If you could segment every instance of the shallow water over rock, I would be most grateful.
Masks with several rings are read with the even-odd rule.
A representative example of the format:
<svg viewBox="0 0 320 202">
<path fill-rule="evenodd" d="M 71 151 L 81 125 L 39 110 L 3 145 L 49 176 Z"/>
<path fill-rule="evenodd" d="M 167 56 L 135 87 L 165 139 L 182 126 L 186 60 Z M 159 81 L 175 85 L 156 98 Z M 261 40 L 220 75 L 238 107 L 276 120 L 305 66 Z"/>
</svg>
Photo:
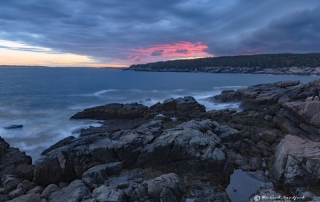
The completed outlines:
<svg viewBox="0 0 320 202">
<path fill-rule="evenodd" d="M 226 190 L 227 193 L 229 197 L 232 202 L 243 201 L 248 201 L 251 194 L 253 194 L 259 189 L 260 185 L 265 184 L 273 186 L 271 182 L 263 181 L 258 180 L 252 177 L 254 175 L 251 173 L 245 172 L 240 169 L 237 170 L 234 170 L 234 172 L 231 176 L 230 179 L 230 183 Z"/>
</svg>

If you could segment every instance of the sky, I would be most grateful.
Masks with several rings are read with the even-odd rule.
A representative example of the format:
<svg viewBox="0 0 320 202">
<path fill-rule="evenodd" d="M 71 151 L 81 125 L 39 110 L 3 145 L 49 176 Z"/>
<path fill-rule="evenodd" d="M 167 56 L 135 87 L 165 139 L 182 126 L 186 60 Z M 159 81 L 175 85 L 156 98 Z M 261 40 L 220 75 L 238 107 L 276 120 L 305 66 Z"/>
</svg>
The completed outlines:
<svg viewBox="0 0 320 202">
<path fill-rule="evenodd" d="M 5 0 L 0 2 L 0 65 L 37 65 L 54 66 L 109 67 L 125 67 L 136 64 L 177 59 L 271 53 L 303 53 L 320 52 L 320 1 L 316 0 L 303 1 L 299 0 L 267 0 L 263 1 L 245 0 L 123 0 L 52 0 L 48 1 L 38 0 Z"/>
</svg>

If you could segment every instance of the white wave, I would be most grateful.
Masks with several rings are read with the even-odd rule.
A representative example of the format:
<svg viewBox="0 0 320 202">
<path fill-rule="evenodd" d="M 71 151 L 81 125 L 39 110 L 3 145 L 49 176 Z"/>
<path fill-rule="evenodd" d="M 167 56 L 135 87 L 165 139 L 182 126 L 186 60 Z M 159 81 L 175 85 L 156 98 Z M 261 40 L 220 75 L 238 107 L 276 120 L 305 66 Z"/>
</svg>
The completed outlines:
<svg viewBox="0 0 320 202">
<path fill-rule="evenodd" d="M 114 92 L 119 90 L 115 89 L 104 89 L 106 90 L 101 90 L 93 93 L 85 94 L 72 94 L 68 96 L 71 96 L 86 97 L 99 97 L 109 92 Z"/>
<path fill-rule="evenodd" d="M 110 92 L 119 91 L 115 89 L 105 89 L 107 90 L 102 90 L 94 93 L 93 95 L 96 96 L 100 96 L 106 93 Z"/>
</svg>

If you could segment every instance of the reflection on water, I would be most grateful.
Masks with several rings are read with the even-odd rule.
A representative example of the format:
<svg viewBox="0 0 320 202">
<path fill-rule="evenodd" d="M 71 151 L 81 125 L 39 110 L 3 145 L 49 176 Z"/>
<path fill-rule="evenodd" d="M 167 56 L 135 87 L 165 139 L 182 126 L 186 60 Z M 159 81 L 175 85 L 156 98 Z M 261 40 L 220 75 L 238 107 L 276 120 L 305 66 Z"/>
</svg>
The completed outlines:
<svg viewBox="0 0 320 202">
<path fill-rule="evenodd" d="M 240 169 L 238 170 L 234 170 L 234 172 L 231 176 L 230 183 L 226 190 L 227 193 L 232 202 L 244 201 L 242 202 L 248 201 L 250 195 L 256 192 L 262 184 L 272 185 L 272 183 L 270 182 L 266 182 L 258 180 L 250 176 L 250 173 L 245 172 Z"/>
</svg>

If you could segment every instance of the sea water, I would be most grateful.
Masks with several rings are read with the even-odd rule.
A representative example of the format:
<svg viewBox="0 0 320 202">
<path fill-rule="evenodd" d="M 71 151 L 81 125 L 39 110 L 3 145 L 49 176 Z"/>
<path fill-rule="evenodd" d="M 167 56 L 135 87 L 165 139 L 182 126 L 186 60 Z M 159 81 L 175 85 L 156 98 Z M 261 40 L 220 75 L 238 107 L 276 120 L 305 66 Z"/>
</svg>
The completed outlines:
<svg viewBox="0 0 320 202">
<path fill-rule="evenodd" d="M 248 74 L 229 74 L 158 72 L 146 72 L 124 71 L 113 69 L 75 68 L 43 68 L 1 67 L 0 72 L 0 136 L 6 140 L 12 147 L 16 147 L 30 155 L 34 161 L 39 158 L 42 151 L 59 140 L 71 135 L 77 136 L 80 129 L 91 126 L 99 126 L 99 122 L 95 120 L 70 120 L 71 116 L 86 108 L 109 103 L 126 103 L 139 102 L 145 105 L 149 106 L 169 98 L 175 98 L 189 95 L 195 97 L 200 103 L 205 105 L 207 110 L 229 108 L 237 108 L 238 103 L 228 104 L 223 104 L 207 102 L 205 98 L 220 94 L 222 90 L 243 88 L 252 85 L 287 80 L 299 80 L 304 83 L 319 78 L 315 76 L 262 75 Z M 7 130 L 3 128 L 15 124 L 22 124 L 24 128 Z"/>
</svg>

